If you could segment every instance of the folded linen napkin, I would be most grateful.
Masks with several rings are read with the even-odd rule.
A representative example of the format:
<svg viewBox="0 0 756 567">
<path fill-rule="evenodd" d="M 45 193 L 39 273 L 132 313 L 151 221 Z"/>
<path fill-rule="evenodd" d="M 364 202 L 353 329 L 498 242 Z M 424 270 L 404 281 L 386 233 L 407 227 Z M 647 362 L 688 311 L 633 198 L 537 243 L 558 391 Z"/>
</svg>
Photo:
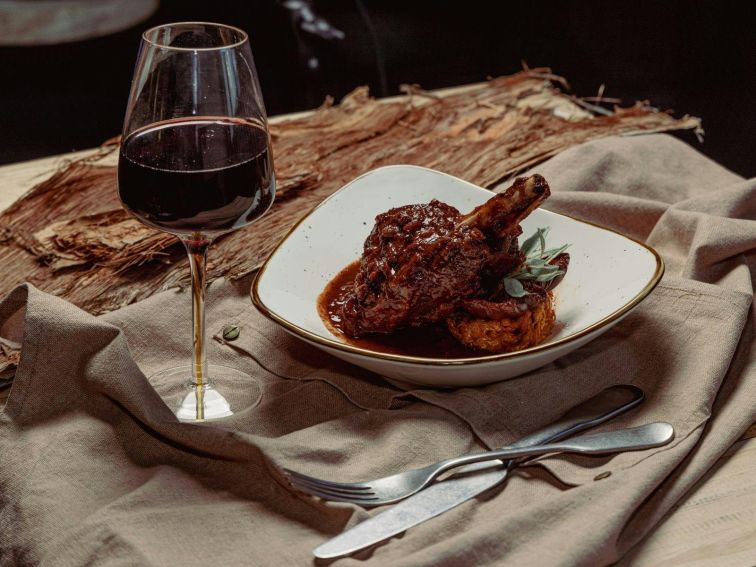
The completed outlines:
<svg viewBox="0 0 756 567">
<path fill-rule="evenodd" d="M 673 423 L 678 435 L 669 447 L 608 457 L 558 457 L 516 471 L 506 486 L 467 503 L 359 557 L 338 560 L 338 565 L 602 565 L 616 561 L 646 534 L 756 418 L 756 359 L 753 298 L 756 269 L 756 182 L 741 179 L 670 136 L 601 139 L 564 152 L 533 170 L 545 175 L 554 191 L 547 208 L 610 227 L 652 244 L 664 257 L 668 268 L 663 282 L 637 310 L 601 338 L 548 366 L 518 378 L 480 388 L 400 390 L 368 372 L 336 360 L 290 336 L 255 311 L 248 299 L 249 281 L 216 283 L 210 288 L 208 326 L 214 336 L 208 347 L 210 360 L 252 373 L 258 384 L 233 383 L 230 399 L 241 411 L 225 421 L 201 425 L 176 422 L 168 406 L 179 393 L 178 385 L 147 380 L 154 371 L 189 360 L 189 293 L 171 290 L 98 319 L 29 285 L 19 287 L 0 303 L 0 337 L 23 344 L 21 362 L 7 403 L 0 417 L 0 565 L 204 565 L 312 565 L 311 549 L 369 514 L 356 506 L 324 503 L 288 490 L 275 464 L 335 479 L 369 479 L 469 451 L 503 445 L 551 421 L 569 407 L 611 384 L 632 383 L 644 388 L 648 398 L 643 407 L 605 427 L 612 428 L 663 420 Z M 221 330 L 229 322 L 240 326 L 239 340 L 223 342 Z M 256 388 L 262 389 L 262 403 L 252 406 Z"/>
</svg>

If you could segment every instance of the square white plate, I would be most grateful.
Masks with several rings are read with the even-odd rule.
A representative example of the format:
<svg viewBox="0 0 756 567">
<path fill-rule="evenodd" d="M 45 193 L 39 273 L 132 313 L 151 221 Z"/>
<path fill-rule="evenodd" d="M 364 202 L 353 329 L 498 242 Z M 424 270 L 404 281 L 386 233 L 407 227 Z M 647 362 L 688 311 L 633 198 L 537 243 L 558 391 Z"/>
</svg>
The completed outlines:
<svg viewBox="0 0 756 567">
<path fill-rule="evenodd" d="M 550 227 L 548 242 L 554 246 L 569 242 L 571 259 L 568 273 L 555 291 L 557 322 L 555 333 L 542 344 L 522 351 L 460 359 L 438 359 L 396 355 L 373 351 L 348 344 L 330 332 L 318 315 L 317 298 L 330 279 L 351 262 L 360 257 L 364 241 L 372 229 L 376 215 L 394 207 L 440 199 L 465 213 L 489 199 L 494 193 L 446 174 L 417 166 L 398 165 L 379 168 L 354 179 L 321 203 L 296 225 L 263 265 L 252 287 L 253 302 L 262 313 L 299 338 L 340 358 L 395 380 L 436 387 L 454 387 L 480 385 L 510 378 L 544 365 L 578 348 L 606 331 L 624 317 L 650 293 L 661 279 L 664 269 L 663 261 L 653 249 L 615 232 L 542 209 L 536 209 L 522 224 L 524 238 L 540 227 Z"/>
</svg>

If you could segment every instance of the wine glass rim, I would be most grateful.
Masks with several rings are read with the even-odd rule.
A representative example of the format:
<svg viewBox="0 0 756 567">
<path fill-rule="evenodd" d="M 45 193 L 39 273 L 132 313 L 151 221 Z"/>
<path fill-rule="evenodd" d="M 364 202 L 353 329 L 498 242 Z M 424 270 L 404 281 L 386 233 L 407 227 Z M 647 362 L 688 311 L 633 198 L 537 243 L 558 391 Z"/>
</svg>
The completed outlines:
<svg viewBox="0 0 756 567">
<path fill-rule="evenodd" d="M 196 52 L 199 51 L 214 51 L 235 48 L 240 46 L 247 42 L 249 38 L 247 32 L 238 27 L 214 22 L 198 21 L 182 21 L 180 22 L 174 22 L 166 23 L 154 26 L 146 30 L 142 34 L 142 40 L 147 43 L 155 47 L 166 50 Z M 191 25 L 205 25 L 232 30 L 240 34 L 241 38 L 237 41 L 226 45 L 211 47 L 179 47 L 167 45 L 151 40 L 147 35 L 154 31 L 163 28 L 167 28 L 181 26 L 188 26 Z"/>
</svg>

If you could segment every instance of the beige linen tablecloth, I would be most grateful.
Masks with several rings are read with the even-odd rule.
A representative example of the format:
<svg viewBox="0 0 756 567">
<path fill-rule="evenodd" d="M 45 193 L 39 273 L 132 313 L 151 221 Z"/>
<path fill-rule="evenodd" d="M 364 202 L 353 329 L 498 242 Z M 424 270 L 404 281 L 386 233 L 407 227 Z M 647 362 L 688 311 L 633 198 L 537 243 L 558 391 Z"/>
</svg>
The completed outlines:
<svg viewBox="0 0 756 567">
<path fill-rule="evenodd" d="M 246 370 L 259 380 L 263 401 L 225 421 L 203 425 L 178 423 L 160 396 L 176 398 L 177 384 L 149 382 L 144 376 L 189 359 L 189 293 L 170 291 L 98 319 L 30 286 L 19 287 L 0 304 L 3 340 L 23 342 L 21 365 L 0 422 L 0 565 L 309 565 L 313 547 L 369 515 L 359 507 L 323 503 L 286 489 L 274 464 L 341 480 L 369 479 L 469 451 L 502 445 L 551 421 L 569 407 L 611 384 L 630 383 L 643 387 L 649 398 L 643 407 L 605 427 L 612 428 L 665 419 L 674 425 L 678 437 L 665 448 L 601 458 L 552 458 L 513 474 L 508 484 L 358 556 L 338 560 L 337 565 L 598 565 L 614 562 L 646 534 L 756 418 L 756 364 L 752 299 L 756 270 L 756 183 L 736 176 L 667 135 L 604 139 L 574 148 L 533 169 L 547 177 L 555 192 L 546 207 L 610 227 L 652 244 L 667 261 L 667 273 L 657 290 L 630 316 L 601 338 L 548 366 L 519 378 L 480 388 L 403 391 L 358 368 L 340 362 L 296 340 L 257 313 L 248 300 L 249 281 L 215 283 L 209 293 L 210 360 Z M 233 384 L 232 402 L 245 407 L 255 395 L 253 384 Z M 238 341 L 224 344 L 219 332 L 229 322 L 242 327 Z"/>
</svg>

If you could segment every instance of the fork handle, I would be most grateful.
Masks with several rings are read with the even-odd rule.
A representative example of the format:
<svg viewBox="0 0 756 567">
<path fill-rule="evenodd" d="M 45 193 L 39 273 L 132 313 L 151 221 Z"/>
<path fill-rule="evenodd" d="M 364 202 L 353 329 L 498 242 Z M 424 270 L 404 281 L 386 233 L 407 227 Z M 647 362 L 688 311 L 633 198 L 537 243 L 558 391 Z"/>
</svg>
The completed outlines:
<svg viewBox="0 0 756 567">
<path fill-rule="evenodd" d="M 642 403 L 645 398 L 643 391 L 636 386 L 628 385 L 616 385 L 604 389 L 589 399 L 570 409 L 557 420 L 541 429 L 522 438 L 507 447 L 516 448 L 555 442 L 571 436 L 582 431 L 602 424 L 634 408 Z"/>
<path fill-rule="evenodd" d="M 641 450 L 661 446 L 670 442 L 674 437 L 674 428 L 666 422 L 654 422 L 643 426 L 575 437 L 566 441 L 521 447 L 510 447 L 449 459 L 439 464 L 438 468 L 434 474 L 434 478 L 446 471 L 468 464 L 492 460 L 509 460 L 540 455 L 558 453 L 603 454 L 615 452 Z"/>
</svg>

